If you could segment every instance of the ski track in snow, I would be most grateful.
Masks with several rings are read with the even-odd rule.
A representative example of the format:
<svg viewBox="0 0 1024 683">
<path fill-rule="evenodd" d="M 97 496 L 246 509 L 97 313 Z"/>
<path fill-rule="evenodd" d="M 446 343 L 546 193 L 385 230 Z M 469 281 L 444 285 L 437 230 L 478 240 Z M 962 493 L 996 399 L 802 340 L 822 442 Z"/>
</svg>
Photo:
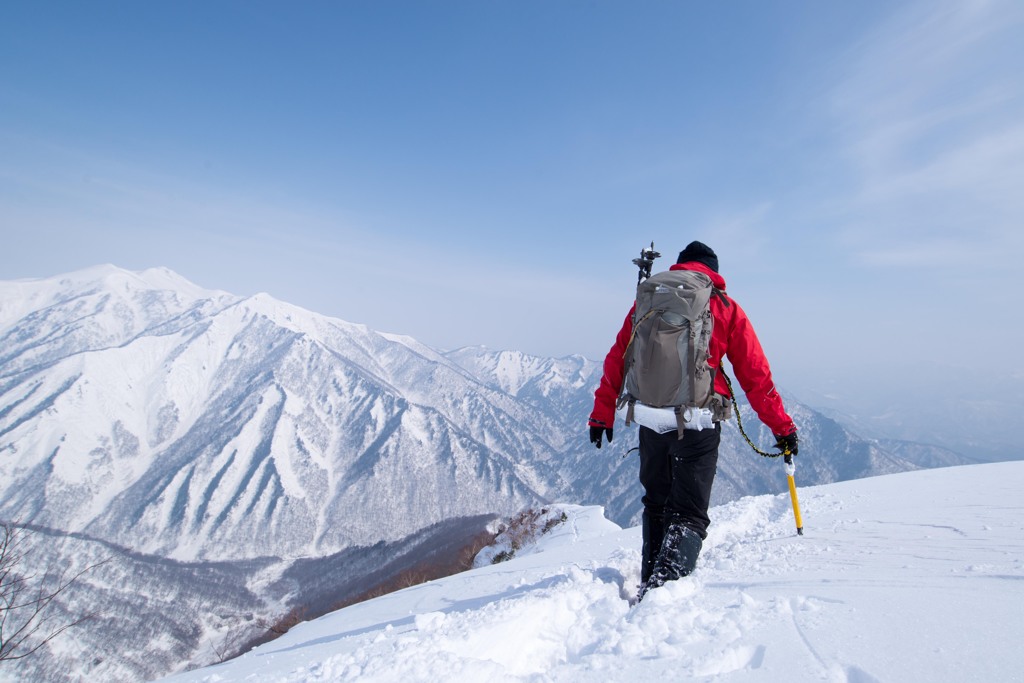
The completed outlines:
<svg viewBox="0 0 1024 683">
<path fill-rule="evenodd" d="M 570 520 L 513 560 L 411 588 L 300 625 L 285 636 L 224 665 L 182 675 L 175 683 L 378 681 L 528 681 L 532 683 L 660 679 L 714 681 L 823 681 L 827 682 L 1021 680 L 1024 662 L 1019 644 L 1024 628 L 1024 503 L 1017 502 L 1024 480 L 1024 462 L 903 474 L 805 489 L 801 499 L 808 535 L 796 537 L 788 495 L 749 497 L 712 510 L 712 530 L 694 575 L 653 591 L 633 609 L 628 605 L 638 580 L 640 529 L 620 530 L 603 518 L 601 509 L 564 506 Z"/>
</svg>

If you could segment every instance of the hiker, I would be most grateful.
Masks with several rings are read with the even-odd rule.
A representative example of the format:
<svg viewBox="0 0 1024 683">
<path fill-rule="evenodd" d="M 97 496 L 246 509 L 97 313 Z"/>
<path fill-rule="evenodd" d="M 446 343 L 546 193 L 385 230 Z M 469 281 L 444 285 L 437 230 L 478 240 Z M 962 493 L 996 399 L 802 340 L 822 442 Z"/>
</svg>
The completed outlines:
<svg viewBox="0 0 1024 683">
<path fill-rule="evenodd" d="M 724 292 L 726 286 L 715 251 L 696 240 L 680 252 L 676 263 L 668 270 L 701 272 L 710 278 L 709 297 L 705 294 L 705 317 L 709 308 L 712 328 L 704 365 L 709 399 L 699 414 L 687 410 L 685 424 L 682 411 L 669 408 L 651 408 L 630 400 L 628 407 L 621 405 L 629 396 L 624 386 L 629 369 L 626 356 L 634 342 L 635 302 L 604 361 L 604 373 L 595 395 L 594 408 L 589 420 L 590 441 L 600 449 L 604 438 L 611 442 L 616 414 L 639 423 L 640 480 L 644 490 L 642 524 L 643 539 L 640 596 L 651 589 L 692 573 L 709 525 L 708 508 L 716 470 L 721 433 L 721 421 L 732 415 L 728 383 L 720 369 L 723 356 L 728 357 L 738 382 L 759 418 L 771 429 L 780 452 L 798 453 L 797 430 L 775 387 L 768 362 L 746 313 Z M 681 273 L 667 277 L 692 277 Z"/>
</svg>

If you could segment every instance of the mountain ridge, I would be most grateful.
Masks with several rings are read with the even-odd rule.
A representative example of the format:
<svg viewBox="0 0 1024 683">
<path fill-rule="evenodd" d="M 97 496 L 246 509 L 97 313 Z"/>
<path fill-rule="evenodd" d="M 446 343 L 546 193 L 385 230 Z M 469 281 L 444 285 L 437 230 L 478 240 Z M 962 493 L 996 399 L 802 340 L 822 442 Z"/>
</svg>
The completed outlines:
<svg viewBox="0 0 1024 683">
<path fill-rule="evenodd" d="M 453 423 L 452 415 L 486 413 L 508 433 L 512 423 L 530 419 L 502 396 L 482 387 L 438 399 L 414 386 L 456 381 L 466 373 L 436 354 L 419 364 L 423 348 L 412 350 L 408 341 L 392 342 L 366 328 L 316 316 L 263 295 L 218 301 L 208 296 L 185 302 L 147 292 L 146 303 L 176 301 L 177 307 L 162 306 L 167 318 L 156 325 L 108 292 L 87 286 L 83 298 L 58 296 L 54 305 L 3 331 L 3 339 L 19 338 L 2 365 L 4 431 L 13 438 L 8 448 L 25 447 L 16 433 L 77 392 L 80 412 L 109 425 L 106 433 L 82 435 L 79 440 L 92 443 L 67 458 L 69 432 L 56 424 L 34 465 L 81 487 L 105 450 L 109 460 L 135 460 L 146 448 L 159 450 L 166 470 L 142 481 L 137 471 L 130 486 L 119 486 L 117 496 L 92 494 L 94 502 L 114 502 L 108 514 L 92 514 L 69 530 L 83 530 L 133 547 L 130 539 L 110 528 L 118 517 L 143 522 L 136 503 L 155 503 L 164 489 L 175 488 L 174 500 L 163 500 L 163 522 L 178 526 L 189 499 L 210 498 L 213 492 L 167 475 L 179 475 L 212 438 L 218 441 L 203 466 L 211 481 L 222 482 L 231 469 L 232 449 L 240 438 L 253 457 L 239 483 L 256 482 L 244 509 L 250 513 L 269 489 L 273 494 L 262 504 L 268 514 L 287 486 L 300 480 L 285 455 L 268 459 L 276 427 L 282 419 L 296 444 L 295 453 L 305 452 L 324 457 L 334 446 L 329 441 L 347 440 L 359 453 L 347 479 L 381 464 L 380 449 L 395 448 L 394 439 L 428 429 L 433 438 L 465 453 L 485 477 L 490 470 L 495 487 L 520 492 L 516 506 L 538 497 L 533 489 L 543 478 L 509 459 L 486 466 L 481 459 L 494 460 L 481 442 L 468 437 L 471 419 Z M 327 434 L 323 428 L 328 417 L 370 428 L 360 434 Z M 11 509 L 6 497 L 3 510 L 6 516 L 31 519 L 43 509 Z M 59 339 L 51 333 L 61 313 L 71 318 Z M 56 363 L 61 363 L 60 382 L 42 374 Z M 98 324 L 96 318 L 109 310 L 117 324 Z M 147 551 L 174 552 L 167 544 L 140 546 Z M 309 385 L 320 389 L 313 402 L 301 394 Z M 49 491 L 49 503 L 62 507 L 61 492 Z M 196 515 L 210 512 L 209 503 L 194 502 Z M 296 501 L 306 497 L 300 487 L 290 487 Z M 214 528 L 226 520 L 222 513 L 212 516 Z M 536 437 L 524 444 L 544 450 Z M 325 415 L 309 407 L 318 400 Z M 325 370 L 319 381 L 310 367 Z M 452 511 L 447 510 L 424 523 L 436 521 Z"/>
</svg>

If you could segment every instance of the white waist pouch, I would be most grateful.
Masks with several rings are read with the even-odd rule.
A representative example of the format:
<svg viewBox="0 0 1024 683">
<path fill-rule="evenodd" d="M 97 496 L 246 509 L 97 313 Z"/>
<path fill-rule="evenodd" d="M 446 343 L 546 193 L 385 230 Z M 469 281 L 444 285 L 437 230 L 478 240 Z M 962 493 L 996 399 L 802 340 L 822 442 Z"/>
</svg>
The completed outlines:
<svg viewBox="0 0 1024 683">
<path fill-rule="evenodd" d="M 673 408 L 655 408 L 636 402 L 633 408 L 633 421 L 643 426 L 660 433 L 665 433 L 676 430 L 678 426 L 675 412 Z M 714 427 L 713 414 L 710 409 L 702 408 L 685 408 L 682 413 L 685 420 L 685 429 L 700 430 Z M 629 405 L 624 405 L 616 409 L 616 414 L 619 419 L 625 421 Z"/>
</svg>

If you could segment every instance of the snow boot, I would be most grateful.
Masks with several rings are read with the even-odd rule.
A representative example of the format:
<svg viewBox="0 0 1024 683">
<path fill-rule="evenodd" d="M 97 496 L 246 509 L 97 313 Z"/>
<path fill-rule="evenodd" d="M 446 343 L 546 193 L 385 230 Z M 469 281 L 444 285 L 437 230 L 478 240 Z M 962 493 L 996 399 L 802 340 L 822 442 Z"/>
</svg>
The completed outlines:
<svg viewBox="0 0 1024 683">
<path fill-rule="evenodd" d="M 702 539 L 695 531 L 680 523 L 670 523 L 666 531 L 660 552 L 654 564 L 652 574 L 639 590 L 638 601 L 650 590 L 662 586 L 667 582 L 687 576 L 693 572 L 702 546 Z"/>
<path fill-rule="evenodd" d="M 641 587 L 649 580 L 654 568 L 655 562 L 660 552 L 665 532 L 664 514 L 653 513 L 645 509 L 642 516 L 642 546 Z"/>
</svg>

